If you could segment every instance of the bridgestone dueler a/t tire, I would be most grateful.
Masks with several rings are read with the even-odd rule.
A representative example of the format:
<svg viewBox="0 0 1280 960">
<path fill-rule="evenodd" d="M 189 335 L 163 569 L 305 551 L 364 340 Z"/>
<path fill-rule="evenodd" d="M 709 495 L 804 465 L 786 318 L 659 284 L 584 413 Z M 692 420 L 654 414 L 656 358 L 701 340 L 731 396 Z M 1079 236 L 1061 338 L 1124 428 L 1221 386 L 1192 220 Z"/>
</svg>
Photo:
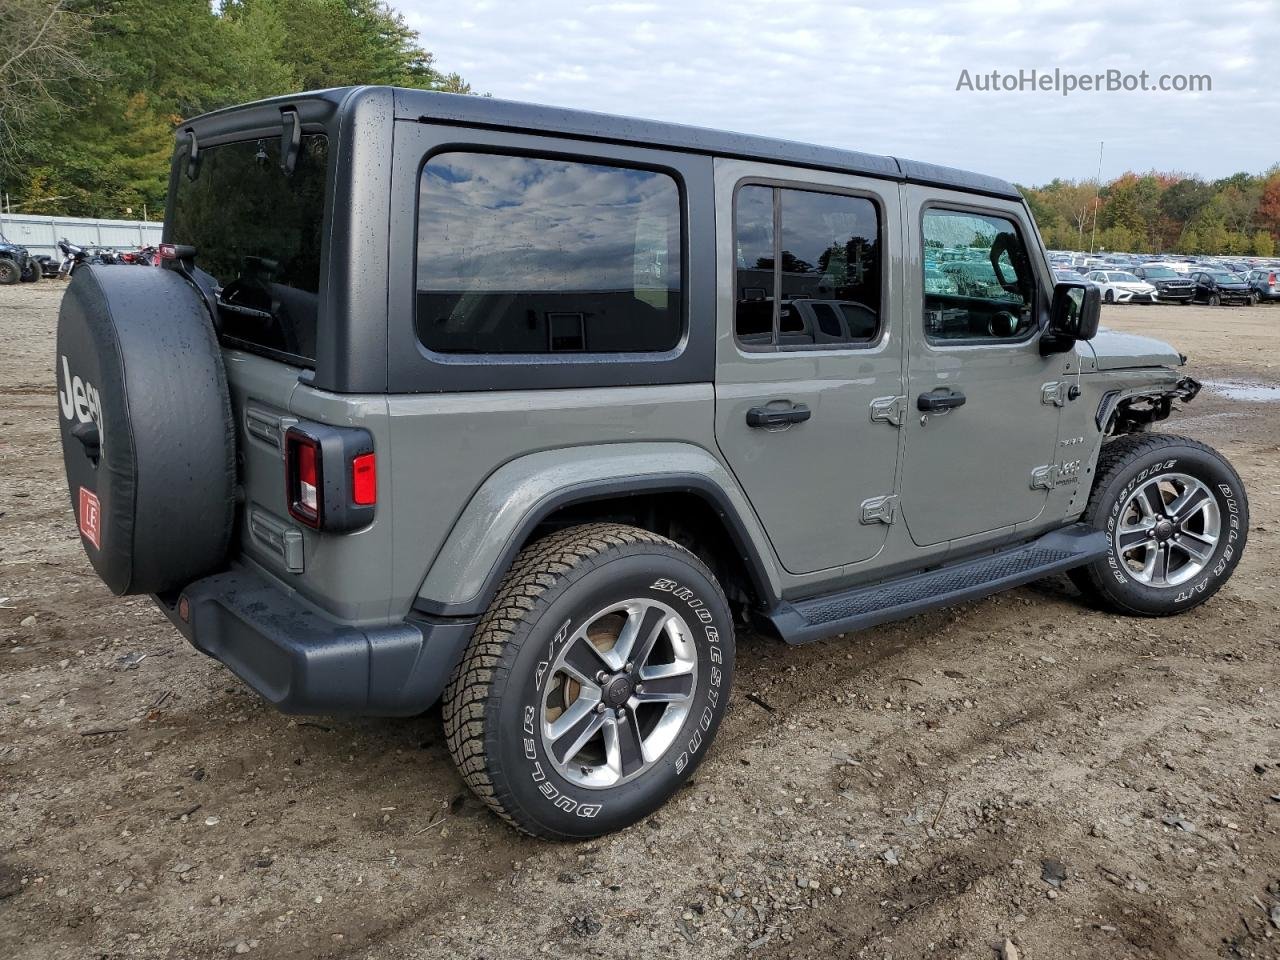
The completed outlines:
<svg viewBox="0 0 1280 960">
<path fill-rule="evenodd" d="M 653 813 L 686 781 L 707 752 L 727 706 L 734 662 L 734 636 L 730 609 L 712 573 L 692 554 L 664 537 L 631 526 L 597 523 L 563 530 L 532 544 L 517 557 L 446 688 L 443 709 L 448 747 L 466 783 L 494 812 L 522 831 L 548 839 L 585 839 L 621 829 Z M 697 648 L 696 684 L 693 704 L 672 745 L 651 768 L 613 788 L 594 789 L 570 782 L 557 772 L 547 756 L 539 730 L 541 683 L 559 644 L 602 608 L 628 599 L 653 599 L 678 611 L 691 626 Z"/>
<path fill-rule="evenodd" d="M 1109 549 L 1105 556 L 1069 573 L 1072 580 L 1092 603 L 1119 613 L 1146 616 L 1165 616 L 1186 612 L 1211 598 L 1228 580 L 1240 560 L 1247 541 L 1249 514 L 1247 495 L 1237 473 L 1219 452 L 1197 441 L 1166 434 L 1141 434 L 1118 438 L 1104 445 L 1095 473 L 1096 479 L 1083 520 L 1107 534 Z M 1132 492 L 1144 481 L 1164 473 L 1186 474 L 1204 483 L 1218 504 L 1221 530 L 1217 547 L 1202 570 L 1184 584 L 1156 587 L 1137 581 L 1120 561 L 1114 542 L 1120 511 Z"/>
<path fill-rule="evenodd" d="M 87 265 L 76 270 L 62 300 L 58 321 L 56 369 L 60 429 L 66 477 L 84 548 L 97 574 L 115 594 L 159 593 L 185 585 L 225 564 L 235 515 L 235 446 L 230 398 L 220 349 L 207 311 L 196 291 L 176 271 Z"/>
</svg>

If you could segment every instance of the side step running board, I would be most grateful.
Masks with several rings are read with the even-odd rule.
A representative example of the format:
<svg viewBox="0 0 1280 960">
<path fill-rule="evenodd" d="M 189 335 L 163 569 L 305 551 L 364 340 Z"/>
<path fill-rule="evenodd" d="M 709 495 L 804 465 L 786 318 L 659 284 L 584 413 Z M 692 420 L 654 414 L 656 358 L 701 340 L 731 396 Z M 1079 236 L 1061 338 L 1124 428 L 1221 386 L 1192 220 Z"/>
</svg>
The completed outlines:
<svg viewBox="0 0 1280 960">
<path fill-rule="evenodd" d="M 897 579 L 778 605 L 767 616 L 786 643 L 800 644 L 908 617 L 931 609 L 976 599 L 1086 564 L 1106 554 L 1108 547 L 1104 533 L 1077 523 L 1012 548 Z"/>
</svg>

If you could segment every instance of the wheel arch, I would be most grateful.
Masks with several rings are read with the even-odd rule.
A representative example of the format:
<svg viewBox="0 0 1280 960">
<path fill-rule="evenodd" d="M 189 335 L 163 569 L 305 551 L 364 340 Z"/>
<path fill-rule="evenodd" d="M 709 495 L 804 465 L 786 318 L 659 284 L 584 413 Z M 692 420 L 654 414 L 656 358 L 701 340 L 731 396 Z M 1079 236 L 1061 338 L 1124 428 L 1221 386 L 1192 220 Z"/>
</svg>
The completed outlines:
<svg viewBox="0 0 1280 960">
<path fill-rule="evenodd" d="M 474 616 L 484 612 L 515 557 L 529 543 L 563 526 L 617 519 L 679 540 L 682 531 L 693 541 L 685 543 L 721 576 L 728 576 L 727 590 L 737 585 L 753 605 L 771 607 L 780 593 L 777 565 L 765 534 L 745 497 L 725 467 L 706 450 L 684 443 L 635 443 L 563 449 L 528 455 L 507 463 L 489 476 L 468 502 L 430 566 L 412 607 L 431 616 Z"/>
</svg>

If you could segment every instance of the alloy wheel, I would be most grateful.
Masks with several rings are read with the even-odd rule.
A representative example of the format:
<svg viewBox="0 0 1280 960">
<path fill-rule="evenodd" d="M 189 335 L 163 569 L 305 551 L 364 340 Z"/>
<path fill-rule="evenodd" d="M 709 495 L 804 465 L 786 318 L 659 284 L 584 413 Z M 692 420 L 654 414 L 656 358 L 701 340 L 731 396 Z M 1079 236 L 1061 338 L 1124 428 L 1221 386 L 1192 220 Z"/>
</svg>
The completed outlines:
<svg viewBox="0 0 1280 960">
<path fill-rule="evenodd" d="M 1167 473 L 1148 479 L 1131 493 L 1122 507 L 1115 537 L 1115 549 L 1122 565 L 1135 580 L 1152 587 L 1173 587 L 1190 580 L 1202 571 L 1215 555 L 1221 533 L 1221 516 L 1216 498 L 1202 481 L 1185 474 Z"/>
<path fill-rule="evenodd" d="M 640 776 L 658 762 L 676 738 L 692 707 L 697 680 L 697 650 L 689 624 L 673 609 L 652 599 L 629 599 L 595 613 L 563 644 L 548 669 L 538 718 L 543 744 L 555 769 L 568 780 L 583 787 L 605 790 Z"/>
</svg>

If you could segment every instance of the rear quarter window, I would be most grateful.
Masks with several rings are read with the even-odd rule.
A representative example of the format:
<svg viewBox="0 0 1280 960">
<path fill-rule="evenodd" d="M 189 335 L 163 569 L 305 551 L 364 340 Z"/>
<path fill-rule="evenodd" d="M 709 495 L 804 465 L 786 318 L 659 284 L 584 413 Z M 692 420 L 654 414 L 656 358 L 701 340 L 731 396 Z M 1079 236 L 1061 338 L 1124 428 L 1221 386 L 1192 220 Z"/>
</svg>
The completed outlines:
<svg viewBox="0 0 1280 960">
<path fill-rule="evenodd" d="M 506 354 L 510 355 L 659 353 L 674 350 L 683 335 L 682 230 L 680 191 L 674 178 L 664 172 L 560 158 L 457 151 L 432 155 L 420 174 L 417 233 L 415 327 L 420 344 L 437 354 Z"/>
</svg>

